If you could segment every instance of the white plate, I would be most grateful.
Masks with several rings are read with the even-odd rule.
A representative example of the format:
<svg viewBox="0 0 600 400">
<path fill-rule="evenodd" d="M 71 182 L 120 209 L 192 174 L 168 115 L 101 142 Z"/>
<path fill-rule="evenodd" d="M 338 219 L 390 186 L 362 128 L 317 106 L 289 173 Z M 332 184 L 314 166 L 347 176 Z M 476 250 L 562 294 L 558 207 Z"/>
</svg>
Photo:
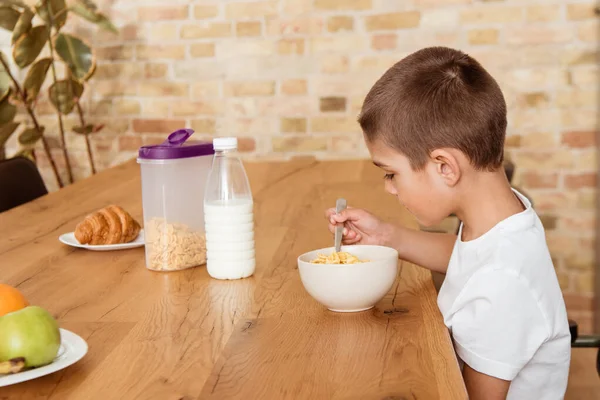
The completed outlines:
<svg viewBox="0 0 600 400">
<path fill-rule="evenodd" d="M 52 363 L 44 366 L 24 371 L 19 373 L 6 375 L 0 375 L 0 387 L 14 384 L 30 380 L 56 372 L 65 368 L 79 361 L 88 351 L 88 346 L 85 340 L 76 334 L 67 330 L 60 328 L 61 338 L 61 345 L 57 356 Z"/>
<path fill-rule="evenodd" d="M 82 248 L 90 250 L 99 251 L 105 251 L 118 250 L 129 249 L 144 246 L 144 231 L 142 228 L 139 233 L 137 238 L 133 241 L 128 243 L 115 244 L 109 245 L 92 245 L 80 244 L 75 237 L 73 232 L 66 233 L 60 236 L 59 239 L 62 243 L 75 247 Z"/>
</svg>

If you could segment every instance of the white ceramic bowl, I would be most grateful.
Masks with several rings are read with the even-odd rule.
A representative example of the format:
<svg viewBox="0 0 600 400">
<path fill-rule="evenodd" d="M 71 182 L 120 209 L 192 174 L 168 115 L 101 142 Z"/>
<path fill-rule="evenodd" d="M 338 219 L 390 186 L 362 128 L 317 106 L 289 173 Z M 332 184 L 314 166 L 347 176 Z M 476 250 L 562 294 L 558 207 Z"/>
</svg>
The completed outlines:
<svg viewBox="0 0 600 400">
<path fill-rule="evenodd" d="M 387 247 L 371 245 L 342 246 L 341 251 L 345 251 L 356 256 L 360 259 L 368 259 L 368 262 L 353 264 L 314 264 L 309 262 L 318 257 L 318 253 L 328 255 L 334 251 L 333 247 L 316 250 L 304 254 L 298 257 L 298 267 L 302 283 L 309 294 L 316 300 L 332 311 L 339 312 L 356 312 L 370 309 L 390 291 L 397 276 L 398 260 L 398 254 L 395 249 Z"/>
</svg>

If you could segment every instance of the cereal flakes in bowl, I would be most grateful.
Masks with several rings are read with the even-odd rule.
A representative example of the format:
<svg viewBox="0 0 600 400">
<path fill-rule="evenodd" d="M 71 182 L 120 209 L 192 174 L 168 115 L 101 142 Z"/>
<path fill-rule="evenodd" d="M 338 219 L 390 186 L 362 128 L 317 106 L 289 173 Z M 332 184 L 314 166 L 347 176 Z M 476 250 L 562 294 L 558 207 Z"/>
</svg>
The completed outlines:
<svg viewBox="0 0 600 400">
<path fill-rule="evenodd" d="M 302 283 L 307 292 L 317 301 L 332 311 L 339 312 L 356 312 L 370 309 L 387 294 L 392 287 L 398 273 L 398 252 L 390 247 L 370 245 L 343 246 L 338 254 L 333 247 L 321 249 L 305 253 L 298 257 L 297 263 Z"/>
</svg>

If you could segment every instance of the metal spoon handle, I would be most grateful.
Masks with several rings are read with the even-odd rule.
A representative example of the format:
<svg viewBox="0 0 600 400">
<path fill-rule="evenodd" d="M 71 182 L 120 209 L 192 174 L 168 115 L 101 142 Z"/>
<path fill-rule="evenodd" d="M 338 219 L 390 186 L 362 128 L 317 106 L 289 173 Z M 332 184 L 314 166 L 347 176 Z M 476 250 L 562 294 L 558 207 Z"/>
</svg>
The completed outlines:
<svg viewBox="0 0 600 400">
<path fill-rule="evenodd" d="M 335 247 L 335 251 L 338 252 L 341 250 L 341 245 L 343 233 L 344 225 L 343 223 L 341 224 L 337 224 L 335 231 L 335 242 L 334 240 Z M 336 213 L 340 213 L 342 211 L 347 208 L 347 203 L 345 199 L 343 198 L 339 198 L 336 202 Z"/>
</svg>

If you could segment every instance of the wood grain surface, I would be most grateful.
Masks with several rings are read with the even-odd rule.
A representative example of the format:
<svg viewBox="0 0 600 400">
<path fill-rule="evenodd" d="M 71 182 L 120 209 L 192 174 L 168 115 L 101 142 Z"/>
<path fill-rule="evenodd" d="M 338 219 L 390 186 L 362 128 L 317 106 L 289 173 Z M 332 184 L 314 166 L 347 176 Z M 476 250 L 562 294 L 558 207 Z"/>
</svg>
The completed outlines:
<svg viewBox="0 0 600 400">
<path fill-rule="evenodd" d="M 57 241 L 60 234 L 71 231 L 87 213 L 112 203 L 120 205 L 141 221 L 141 190 L 138 165 L 131 161 L 0 215 L 0 281 L 18 287 L 32 303 L 46 308 L 58 319 L 61 326 L 82 336 L 89 343 L 89 352 L 78 364 L 48 376 L 0 389 L 0 399 L 248 399 L 466 399 L 466 394 L 451 342 L 436 304 L 436 294 L 428 271 L 401 261 L 398 279 L 390 293 L 371 311 L 352 314 L 332 314 L 306 294 L 299 277 L 295 258 L 304 252 L 332 245 L 333 239 L 326 227 L 324 209 L 334 206 L 336 197 L 346 197 L 350 206 L 367 208 L 379 216 L 416 228 L 416 224 L 394 198 L 383 191 L 382 173 L 366 161 L 319 162 L 303 158 L 290 162 L 245 163 L 255 198 L 256 274 L 248 279 L 228 282 L 211 279 L 203 266 L 178 272 L 152 272 L 145 268 L 143 248 L 108 252 L 96 252 L 68 247 Z"/>
</svg>

